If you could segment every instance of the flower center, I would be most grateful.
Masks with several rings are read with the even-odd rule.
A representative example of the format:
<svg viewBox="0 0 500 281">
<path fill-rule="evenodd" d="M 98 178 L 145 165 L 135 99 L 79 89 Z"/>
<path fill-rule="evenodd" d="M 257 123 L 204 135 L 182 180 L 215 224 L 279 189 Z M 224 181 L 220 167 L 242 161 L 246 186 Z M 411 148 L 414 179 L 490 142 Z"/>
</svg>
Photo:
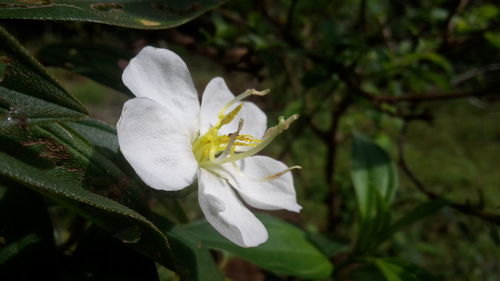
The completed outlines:
<svg viewBox="0 0 500 281">
<path fill-rule="evenodd" d="M 297 115 L 293 115 L 287 119 L 280 117 L 278 125 L 267 130 L 262 139 L 258 139 L 253 136 L 239 134 L 244 124 L 244 120 L 240 118 L 236 132 L 225 135 L 219 135 L 219 130 L 224 126 L 232 122 L 243 107 L 241 103 L 229 112 L 225 113 L 231 106 L 239 102 L 243 99 L 251 95 L 264 95 L 270 92 L 267 90 L 263 91 L 247 90 L 230 101 L 218 112 L 218 122 L 204 134 L 196 139 L 193 143 L 192 150 L 195 157 L 201 167 L 207 167 L 227 163 L 234 162 L 253 155 L 257 153 L 270 143 L 278 134 L 287 129 L 290 124 L 299 117 Z"/>
</svg>

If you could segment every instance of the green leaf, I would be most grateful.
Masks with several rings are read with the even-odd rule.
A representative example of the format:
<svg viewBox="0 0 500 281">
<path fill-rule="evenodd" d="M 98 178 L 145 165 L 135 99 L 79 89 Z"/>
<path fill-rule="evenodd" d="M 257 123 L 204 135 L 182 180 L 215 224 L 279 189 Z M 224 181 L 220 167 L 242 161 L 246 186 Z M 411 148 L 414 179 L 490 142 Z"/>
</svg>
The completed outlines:
<svg viewBox="0 0 500 281">
<path fill-rule="evenodd" d="M 155 214 L 155 222 L 168 237 L 172 249 L 177 272 L 187 281 L 223 281 L 224 279 L 213 259 L 211 254 L 208 249 L 191 231 L 187 230 L 180 226 L 174 226 L 171 222 L 160 216 Z"/>
<path fill-rule="evenodd" d="M 73 42 L 65 42 L 63 43 L 53 44 L 45 46 L 39 51 L 38 56 L 41 62 L 48 66 L 60 67 L 87 77 L 116 90 L 132 96 L 131 92 L 126 88 L 122 82 L 121 76 L 124 68 L 133 55 L 125 50 L 103 45 L 79 43 Z"/>
<path fill-rule="evenodd" d="M 41 99 L 5 88 L 0 85 L 0 114 L 3 118 L 0 119 L 0 130 L 9 127 L 18 127 L 23 128 L 29 125 L 61 121 L 67 121 L 80 119 L 86 116 L 81 113 Z"/>
<path fill-rule="evenodd" d="M 382 200 L 383 204 L 388 207 L 391 203 L 397 190 L 398 184 L 398 180 L 396 168 L 390 157 L 385 150 L 359 133 L 355 133 L 352 149 L 352 164 L 351 175 L 355 190 L 359 209 L 359 214 L 362 220 L 372 218 L 376 215 L 377 209 L 379 204 L 378 200 Z"/>
<path fill-rule="evenodd" d="M 72 210 L 92 222 L 102 227 L 141 253 L 168 267 L 173 268 L 172 257 L 167 239 L 159 229 L 147 218 L 149 211 L 143 189 L 134 179 L 129 177 L 127 167 L 118 166 L 121 156 L 116 154 L 116 145 L 111 139 L 116 140 L 116 136 L 101 123 L 86 120 L 81 123 L 60 124 L 54 123 L 41 126 L 34 126 L 23 129 L 10 129 L 7 134 L 0 135 L 0 178 L 6 178 L 28 187 Z M 86 140 L 77 130 L 93 135 L 93 141 Z M 93 145 L 92 141 L 101 143 L 101 147 Z"/>
<path fill-rule="evenodd" d="M 3 74 L 0 82 L 0 86 L 19 93 L 59 106 L 59 107 L 52 106 L 52 116 L 56 115 L 63 117 L 69 110 L 74 111 L 71 115 L 71 119 L 80 112 L 80 118 L 85 116 L 88 113 L 84 107 L 61 87 L 54 78 L 52 78 L 34 58 L 11 36 L 0 26 L 0 60 L 3 65 Z M 10 100 L 3 97 L 0 100 L 1 107 L 9 109 L 11 105 Z M 17 108 L 13 107 L 12 110 L 28 112 L 32 108 Z M 39 105 L 32 100 L 31 106 L 37 108 L 46 104 Z M 25 107 L 30 103 L 24 103 Z"/>
<path fill-rule="evenodd" d="M 298 228 L 290 224 L 268 215 L 258 215 L 259 218 L 267 228 L 269 235 L 268 241 L 258 247 L 252 248 L 244 248 L 237 246 L 219 234 L 205 221 L 200 221 L 187 225 L 186 229 L 204 243 L 210 248 L 225 250 L 243 258 L 265 269 L 278 273 L 310 279 L 318 279 L 328 277 L 332 272 L 333 267 L 329 260 L 315 247 L 308 241 L 304 232 Z"/>
<path fill-rule="evenodd" d="M 352 161 L 351 176 L 355 190 L 359 213 L 359 232 L 356 244 L 355 251 L 361 253 L 375 249 L 383 240 L 390 225 L 390 216 L 389 207 L 395 195 L 398 184 L 396 169 L 394 164 L 385 150 L 359 133 L 355 133 L 352 149 Z"/>
<path fill-rule="evenodd" d="M 415 265 L 402 260 L 397 259 L 385 258 L 378 258 L 370 260 L 380 271 L 384 276 L 387 281 L 433 281 L 438 280 L 429 273 L 423 269 Z"/>
<path fill-rule="evenodd" d="M 125 0 L 107 1 L 73 0 L 40 0 L 28 1 L 0 0 L 0 18 L 9 19 L 63 20 L 66 21 L 87 21 L 134 28 L 151 29 L 160 29 L 172 27 L 180 25 L 189 21 L 224 2 L 220 0 L 200 0 L 196 1 L 156 0 L 132 1 Z"/>
<path fill-rule="evenodd" d="M 421 204 L 417 206 L 417 207 L 406 214 L 401 218 L 395 222 L 394 222 L 389 231 L 388 237 L 389 236 L 403 228 L 408 226 L 422 219 L 435 213 L 445 206 L 449 204 L 449 202 L 443 199 L 434 199 Z"/>
<path fill-rule="evenodd" d="M 346 252 L 350 247 L 349 242 L 345 241 L 334 240 L 320 233 L 308 233 L 308 238 L 326 257 L 330 258 L 342 252 Z"/>
</svg>

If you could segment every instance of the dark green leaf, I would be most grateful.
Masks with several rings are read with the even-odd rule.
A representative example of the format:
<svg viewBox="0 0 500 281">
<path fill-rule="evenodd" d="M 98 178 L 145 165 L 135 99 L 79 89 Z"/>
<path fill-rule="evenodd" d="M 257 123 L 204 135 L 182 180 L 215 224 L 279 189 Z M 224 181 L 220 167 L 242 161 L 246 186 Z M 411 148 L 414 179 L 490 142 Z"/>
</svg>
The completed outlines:
<svg viewBox="0 0 500 281">
<path fill-rule="evenodd" d="M 370 261 L 380 270 L 380 272 L 383 274 L 387 281 L 433 281 L 438 280 L 429 273 L 423 269 L 415 265 L 405 261 L 397 259 L 385 258 L 377 258 Z"/>
<path fill-rule="evenodd" d="M 162 217 L 156 215 L 155 222 L 167 236 L 170 242 L 171 247 L 177 272 L 187 281 L 223 281 L 224 278 L 218 269 L 207 247 L 190 231 L 178 226 L 176 226 Z"/>
<path fill-rule="evenodd" d="M 331 273 L 333 268 L 329 260 L 315 247 L 308 241 L 304 232 L 298 228 L 290 224 L 268 215 L 258 215 L 259 218 L 267 228 L 269 235 L 268 241 L 258 247 L 252 248 L 244 248 L 237 246 L 216 232 L 206 221 L 202 221 L 190 224 L 185 228 L 211 248 L 226 250 L 264 268 L 280 274 L 284 274 L 304 278 L 316 279 L 328 277 Z"/>
<path fill-rule="evenodd" d="M 8 134 L 0 135 L 0 176 L 17 182 L 34 190 L 47 197 L 52 199 L 105 229 L 140 252 L 167 266 L 173 267 L 169 246 L 167 239 L 150 220 L 144 217 L 150 215 L 143 190 L 134 179 L 130 178 L 122 167 L 118 165 L 120 157 L 116 153 L 116 137 L 104 124 L 93 121 L 82 121 L 82 123 L 66 124 L 49 124 L 41 126 L 33 126 L 26 129 L 11 129 Z M 93 136 L 91 141 L 86 140 L 78 131 Z M 93 141 L 98 142 L 103 146 L 93 146 Z M 131 229 L 134 230 L 135 236 L 131 238 Z"/>
<path fill-rule="evenodd" d="M 44 100 L 20 93 L 0 86 L 0 129 L 4 129 L 7 127 L 11 126 L 23 128 L 29 125 L 51 122 L 66 121 L 81 119 L 84 115 L 81 113 Z"/>
<path fill-rule="evenodd" d="M 334 256 L 340 253 L 348 250 L 350 246 L 347 241 L 342 241 L 331 239 L 320 233 L 308 233 L 308 238 L 325 256 L 329 258 Z"/>
<path fill-rule="evenodd" d="M 356 252 L 363 252 L 375 249 L 378 244 L 383 241 L 383 237 L 390 225 L 390 216 L 389 207 L 393 199 L 397 189 L 398 183 L 396 169 L 388 154 L 382 148 L 359 133 L 355 133 L 352 149 L 352 161 L 351 176 L 355 190 L 359 213 L 359 222 L 360 224 L 358 238 L 356 244 Z"/>
<path fill-rule="evenodd" d="M 87 112 L 85 108 L 62 88 L 43 68 L 19 43 L 2 28 L 0 26 L 0 60 L 4 66 L 3 75 L 0 82 L 0 86 L 22 94 L 36 98 L 58 106 L 64 108 L 64 112 L 60 113 L 56 111 L 51 114 L 53 115 L 57 114 L 62 115 L 70 110 L 74 111 L 73 116 L 77 113 L 80 113 L 80 117 L 84 117 Z M 4 108 L 10 109 L 11 105 L 9 100 L 4 100 L 3 97 L 0 101 L 0 106 Z M 28 112 L 31 108 L 12 108 L 12 110 L 23 111 Z M 53 110 L 58 109 L 58 107 L 53 107 Z M 32 106 L 38 106 L 36 103 Z"/>
<path fill-rule="evenodd" d="M 358 203 L 360 216 L 362 220 L 375 216 L 378 203 L 377 200 L 382 200 L 384 205 L 389 206 L 393 199 L 397 189 L 398 184 L 398 180 L 395 166 L 386 152 L 382 148 L 359 133 L 355 133 L 352 151 L 352 167 L 351 174 L 355 190 Z"/>
<path fill-rule="evenodd" d="M 54 44 L 45 46 L 39 51 L 38 56 L 41 61 L 44 65 L 51 66 L 61 67 L 87 77 L 123 93 L 132 95 L 122 82 L 121 77 L 124 68 L 133 55 L 125 50 L 102 45 L 78 43 L 73 43 L 63 42 L 65 43 Z"/>
<path fill-rule="evenodd" d="M 448 201 L 441 199 L 433 199 L 435 200 L 428 201 L 422 204 L 417 206 L 417 207 L 406 214 L 401 218 L 395 222 L 394 222 L 389 231 L 389 236 L 394 233 L 401 229 L 410 225 L 426 217 L 435 213 L 448 204 Z"/>
<path fill-rule="evenodd" d="M 224 1 L 218 0 L 200 0 L 196 1 L 156 0 L 135 1 L 117 0 L 112 2 L 108 1 L 72 0 L 42 0 L 28 1 L 0 0 L 0 18 L 11 19 L 63 20 L 82 21 L 96 22 L 133 28 L 154 29 L 159 29 L 173 27 L 189 21 L 222 3 Z"/>
</svg>

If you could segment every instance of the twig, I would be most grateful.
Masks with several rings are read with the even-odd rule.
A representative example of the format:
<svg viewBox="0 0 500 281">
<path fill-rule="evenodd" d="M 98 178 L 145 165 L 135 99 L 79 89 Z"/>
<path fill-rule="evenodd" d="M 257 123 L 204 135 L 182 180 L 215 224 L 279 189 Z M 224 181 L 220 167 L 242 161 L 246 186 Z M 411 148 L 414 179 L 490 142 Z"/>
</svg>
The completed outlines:
<svg viewBox="0 0 500 281">
<path fill-rule="evenodd" d="M 409 123 L 405 123 L 401 131 L 398 143 L 399 165 L 404 173 L 413 184 L 423 193 L 430 199 L 442 198 L 441 196 L 427 188 L 423 183 L 414 173 L 410 168 L 405 158 L 404 150 L 404 146 L 405 138 Z M 467 204 L 456 203 L 446 199 L 449 203 L 450 207 L 464 214 L 476 217 L 488 222 L 500 225 L 500 214 L 493 214 Z"/>
<path fill-rule="evenodd" d="M 359 22 L 361 31 L 365 33 L 367 32 L 366 17 L 367 0 L 363 0 L 360 2 L 359 15 Z"/>
</svg>

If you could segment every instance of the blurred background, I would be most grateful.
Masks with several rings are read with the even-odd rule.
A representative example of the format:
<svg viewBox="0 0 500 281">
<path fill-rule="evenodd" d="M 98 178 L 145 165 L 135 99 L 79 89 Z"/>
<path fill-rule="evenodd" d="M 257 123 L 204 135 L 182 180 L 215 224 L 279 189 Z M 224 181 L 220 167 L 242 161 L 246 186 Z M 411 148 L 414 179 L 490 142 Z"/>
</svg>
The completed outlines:
<svg viewBox="0 0 500 281">
<path fill-rule="evenodd" d="M 223 77 L 235 95 L 249 88 L 271 89 L 270 95 L 253 99 L 269 116 L 269 126 L 276 124 L 278 117 L 297 113 L 301 117 L 263 153 L 277 158 L 291 165 L 300 165 L 304 169 L 294 171 L 298 200 L 303 207 L 301 214 L 278 212 L 272 214 L 303 227 L 319 239 L 326 238 L 335 245 L 329 255 L 335 264 L 341 264 L 350 254 L 345 248 L 355 242 L 358 231 L 356 198 L 351 177 L 353 132 L 361 133 L 387 151 L 396 164 L 399 181 L 398 191 L 390 210 L 390 217 L 397 219 L 410 210 L 432 199 L 445 199 L 449 204 L 397 233 L 372 251 L 372 255 L 404 259 L 420 266 L 442 280 L 499 280 L 500 272 L 499 224 L 500 220 L 500 94 L 500 5 L 497 1 L 475 0 L 422 0 L 418 1 L 366 0 L 307 1 L 303 0 L 251 1 L 230 1 L 186 24 L 167 30 L 136 30 L 91 23 L 2 20 L 1 24 L 39 59 L 73 96 L 86 105 L 93 117 L 114 125 L 119 117 L 123 103 L 131 96 L 118 79 L 128 60 L 146 45 L 168 48 L 178 53 L 186 61 L 200 95 L 210 79 L 217 76 Z M 241 259 L 225 267 L 226 274 L 235 280 L 264 280 L 263 270 Z M 200 217 L 195 191 L 180 199 L 192 220 Z M 353 264 L 337 271 L 337 280 L 360 280 L 363 271 Z M 64 218 L 58 235 L 65 236 Z M 96 72 L 102 73 L 98 78 L 91 75 Z"/>
</svg>

